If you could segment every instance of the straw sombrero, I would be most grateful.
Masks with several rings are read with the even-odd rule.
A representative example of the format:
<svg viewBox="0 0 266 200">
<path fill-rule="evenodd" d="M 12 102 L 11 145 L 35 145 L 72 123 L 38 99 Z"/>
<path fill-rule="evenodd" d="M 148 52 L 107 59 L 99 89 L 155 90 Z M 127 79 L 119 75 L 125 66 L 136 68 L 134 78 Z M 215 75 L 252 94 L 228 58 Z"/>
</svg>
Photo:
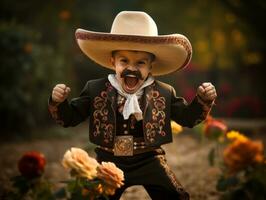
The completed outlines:
<svg viewBox="0 0 266 200">
<path fill-rule="evenodd" d="M 96 32 L 79 29 L 76 30 L 76 36 L 77 42 L 82 51 L 92 60 L 104 67 L 115 70 L 110 61 L 111 52 L 117 50 L 132 50 L 150 52 L 156 56 L 155 62 L 152 68 L 152 75 L 164 75 L 185 67 L 190 61 L 192 54 L 192 48 L 190 42 L 185 36 L 178 34 L 162 35 L 158 35 L 157 27 L 156 24 L 150 16 L 144 12 L 134 11 L 122 11 L 114 19 L 110 33 Z"/>
</svg>

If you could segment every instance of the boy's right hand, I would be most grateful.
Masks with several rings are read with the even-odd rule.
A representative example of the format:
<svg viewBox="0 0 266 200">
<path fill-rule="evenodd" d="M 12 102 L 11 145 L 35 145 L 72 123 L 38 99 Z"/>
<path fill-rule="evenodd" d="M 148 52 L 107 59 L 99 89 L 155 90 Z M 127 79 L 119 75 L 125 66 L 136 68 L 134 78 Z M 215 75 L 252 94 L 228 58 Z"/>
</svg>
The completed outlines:
<svg viewBox="0 0 266 200">
<path fill-rule="evenodd" d="M 53 88 L 52 95 L 52 101 L 59 103 L 63 102 L 64 100 L 65 102 L 65 98 L 66 100 L 68 96 L 71 90 L 71 89 L 64 84 L 58 84 Z"/>
</svg>

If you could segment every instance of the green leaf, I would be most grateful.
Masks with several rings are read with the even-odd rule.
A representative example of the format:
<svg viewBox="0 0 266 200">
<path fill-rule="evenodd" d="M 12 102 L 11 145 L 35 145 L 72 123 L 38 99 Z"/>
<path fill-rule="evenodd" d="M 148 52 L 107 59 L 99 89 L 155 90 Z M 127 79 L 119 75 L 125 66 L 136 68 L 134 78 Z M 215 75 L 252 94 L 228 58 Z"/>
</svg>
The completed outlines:
<svg viewBox="0 0 266 200">
<path fill-rule="evenodd" d="M 252 199 L 260 200 L 264 199 L 262 200 L 266 199 L 266 189 L 262 182 L 258 181 L 260 180 L 255 179 L 251 179 L 247 181 L 243 186 L 243 190 L 247 192 L 245 193 L 248 193 L 248 196 L 251 197 L 252 197 Z"/>
<path fill-rule="evenodd" d="M 239 182 L 238 178 L 234 176 L 227 178 L 226 178 L 222 176 L 223 177 L 220 177 L 217 183 L 216 188 L 219 191 L 225 191 L 230 188 L 236 186 L 237 186 L 237 185 Z"/>
<path fill-rule="evenodd" d="M 215 155 L 215 148 L 213 147 L 214 148 L 210 149 L 208 156 L 209 165 L 212 166 L 214 165 Z"/>
<path fill-rule="evenodd" d="M 19 193 L 23 194 L 27 193 L 30 189 L 30 185 L 31 185 L 30 181 L 23 176 L 14 176 L 16 177 L 12 177 L 11 180 L 13 184 L 12 184 L 14 188 L 16 188 L 19 192 Z"/>
<path fill-rule="evenodd" d="M 62 198 L 66 198 L 67 194 L 67 192 L 65 188 L 61 188 L 59 189 L 55 192 L 54 193 L 55 198 L 60 198 L 58 199 Z"/>
</svg>

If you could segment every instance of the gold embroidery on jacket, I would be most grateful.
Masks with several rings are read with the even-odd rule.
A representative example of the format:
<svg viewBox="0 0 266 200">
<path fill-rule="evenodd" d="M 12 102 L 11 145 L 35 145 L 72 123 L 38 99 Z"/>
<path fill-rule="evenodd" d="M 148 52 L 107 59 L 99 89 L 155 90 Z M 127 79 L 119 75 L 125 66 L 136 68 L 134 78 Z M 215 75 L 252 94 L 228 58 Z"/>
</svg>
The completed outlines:
<svg viewBox="0 0 266 200">
<path fill-rule="evenodd" d="M 150 94 L 147 95 L 148 101 L 150 104 L 152 108 L 152 116 L 151 121 L 146 123 L 145 127 L 147 131 L 146 132 L 147 139 L 152 143 L 155 142 L 155 137 L 157 133 L 161 135 L 161 136 L 165 136 L 166 134 L 164 130 L 163 132 L 163 128 L 165 124 L 165 120 L 166 116 L 164 110 L 166 107 L 166 101 L 165 97 L 161 96 L 160 95 L 159 91 L 153 90 L 152 90 Z"/>
<path fill-rule="evenodd" d="M 200 119 L 198 119 L 194 122 L 194 126 L 200 123 L 206 119 L 209 114 L 211 109 L 213 105 L 213 103 L 212 103 L 209 105 L 207 105 L 201 100 L 197 97 L 196 97 L 197 99 L 196 100 L 202 107 L 202 113 L 199 118 Z"/>
<path fill-rule="evenodd" d="M 113 138 L 114 127 L 112 123 L 108 123 L 108 116 L 109 112 L 107 106 L 107 92 L 110 88 L 111 87 L 110 84 L 106 84 L 107 87 L 107 91 L 101 91 L 100 96 L 95 97 L 93 102 L 93 106 L 95 110 L 93 113 L 93 125 L 95 126 L 93 134 L 95 138 L 96 137 L 102 133 L 103 135 L 104 133 L 104 142 L 107 143 L 112 142 Z"/>
<path fill-rule="evenodd" d="M 52 117 L 56 122 L 58 124 L 63 126 L 64 124 L 63 120 L 61 120 L 58 113 L 58 109 L 57 105 L 53 105 L 49 104 L 48 107 L 48 109 Z"/>
</svg>

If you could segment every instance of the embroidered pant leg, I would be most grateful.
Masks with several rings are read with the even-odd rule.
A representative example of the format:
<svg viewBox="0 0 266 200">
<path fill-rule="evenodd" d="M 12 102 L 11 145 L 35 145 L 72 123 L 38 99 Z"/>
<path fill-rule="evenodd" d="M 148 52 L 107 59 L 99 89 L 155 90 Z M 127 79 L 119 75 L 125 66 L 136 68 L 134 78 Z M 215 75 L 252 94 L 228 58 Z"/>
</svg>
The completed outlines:
<svg viewBox="0 0 266 200">
<path fill-rule="evenodd" d="M 150 197 L 154 200 L 166 199 L 185 200 L 189 200 L 189 194 L 185 191 L 183 187 L 180 183 L 176 178 L 175 174 L 171 171 L 167 163 L 164 155 L 158 155 L 152 163 L 151 162 L 152 166 L 148 167 L 149 168 L 143 176 L 148 178 L 147 179 L 149 180 L 143 180 L 143 184 L 142 184 L 148 193 Z"/>
<path fill-rule="evenodd" d="M 155 153 L 148 153 L 137 155 L 130 157 L 116 157 L 108 153 L 99 150 L 96 151 L 98 160 L 99 162 L 104 161 L 109 161 L 113 162 L 124 172 L 125 180 L 125 188 L 129 187 L 133 185 L 143 185 L 146 189 L 152 199 L 160 199 L 159 196 L 164 197 L 163 199 L 188 200 L 190 195 L 185 191 L 183 187 L 177 180 L 174 174 L 170 169 L 166 162 L 165 156 L 162 154 L 159 155 Z M 121 195 L 124 190 L 117 189 L 116 194 L 115 193 L 114 198 L 110 197 L 110 198 L 115 200 Z M 168 195 L 169 198 L 164 198 Z"/>
</svg>

